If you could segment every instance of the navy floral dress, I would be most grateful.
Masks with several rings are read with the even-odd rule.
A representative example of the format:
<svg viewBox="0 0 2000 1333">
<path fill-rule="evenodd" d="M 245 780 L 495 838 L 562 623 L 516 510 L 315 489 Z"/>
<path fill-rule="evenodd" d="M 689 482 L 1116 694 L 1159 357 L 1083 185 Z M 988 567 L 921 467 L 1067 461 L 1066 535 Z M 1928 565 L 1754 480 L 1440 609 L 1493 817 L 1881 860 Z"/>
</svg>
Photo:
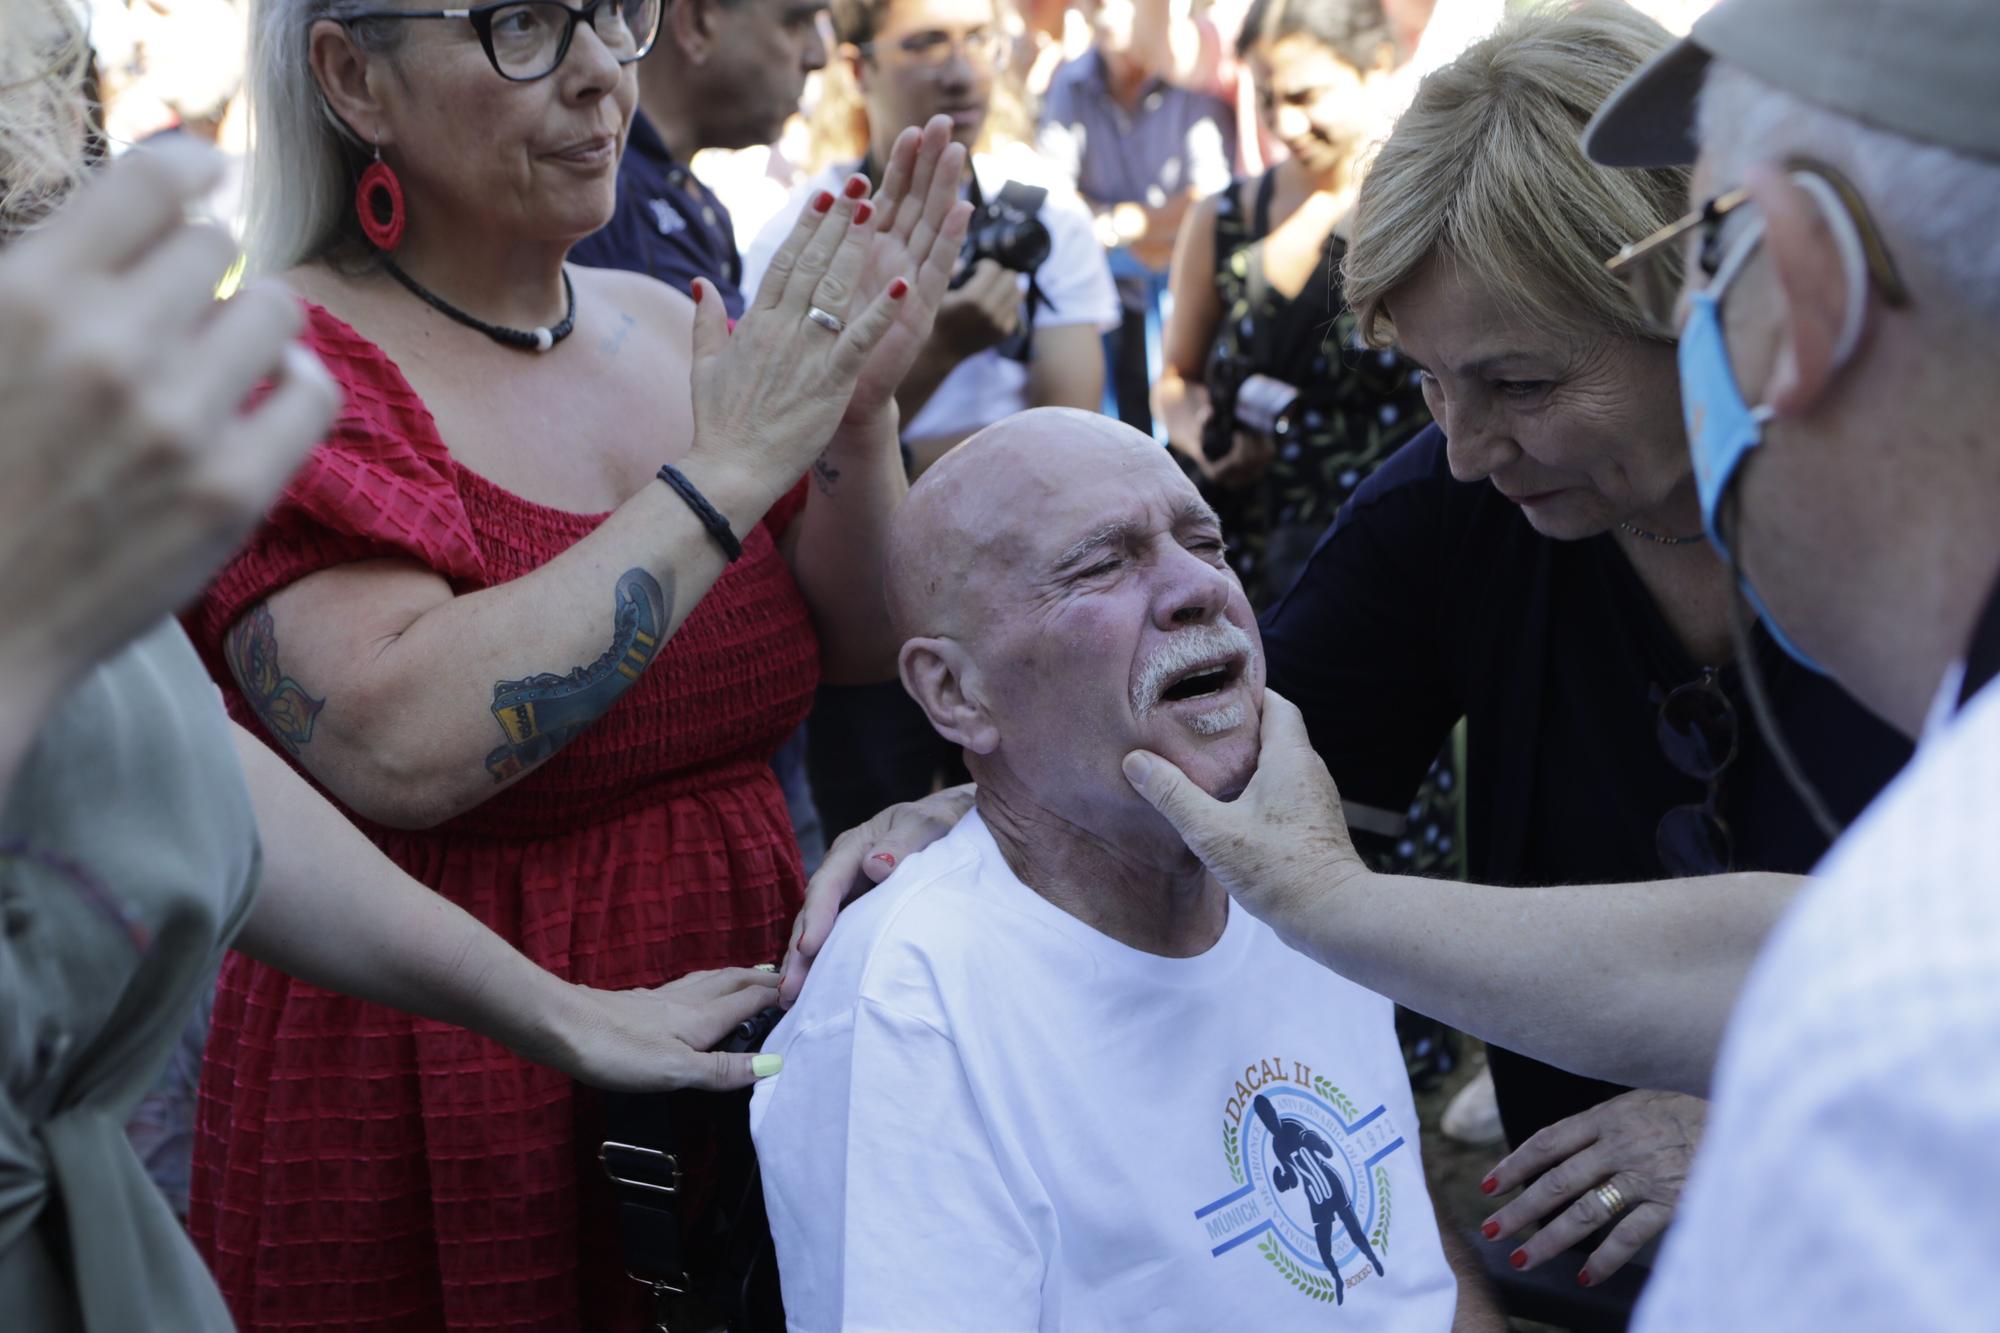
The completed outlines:
<svg viewBox="0 0 2000 1333">
<path fill-rule="evenodd" d="M 1217 426 L 1232 421 L 1238 388 L 1252 375 L 1270 376 L 1302 391 L 1294 427 L 1261 478 L 1239 489 L 1199 483 L 1222 519 L 1231 549 L 1228 557 L 1259 613 L 1284 594 L 1341 506 L 1373 471 L 1431 422 L 1414 367 L 1391 350 L 1364 347 L 1340 287 L 1339 267 L 1345 244 L 1331 232 L 1313 276 L 1296 296 L 1287 298 L 1266 280 L 1262 258 L 1277 175 L 1273 171 L 1253 180 L 1235 182 L 1217 202 L 1214 279 L 1224 315 L 1204 373 Z M 1456 743 L 1447 745 L 1408 809 L 1406 830 L 1395 840 L 1364 839 L 1377 869 L 1458 878 L 1464 873 Z"/>
</svg>

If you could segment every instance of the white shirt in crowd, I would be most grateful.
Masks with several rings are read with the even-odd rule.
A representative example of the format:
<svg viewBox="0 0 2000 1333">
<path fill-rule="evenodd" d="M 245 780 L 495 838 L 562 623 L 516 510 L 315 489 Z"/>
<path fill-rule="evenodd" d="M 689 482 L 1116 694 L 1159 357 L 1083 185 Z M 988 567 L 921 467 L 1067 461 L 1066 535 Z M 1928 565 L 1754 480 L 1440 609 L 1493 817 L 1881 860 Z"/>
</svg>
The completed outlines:
<svg viewBox="0 0 2000 1333">
<path fill-rule="evenodd" d="M 1832 850 L 1759 959 L 1728 1029 L 1715 1083 L 1715 1104 L 1692 1178 L 1635 1327 L 1644 1330 L 1951 1331 L 2000 1327 L 1992 1286 L 2000 1244 L 2000 898 L 2000 854 L 1992 822 L 2000 803 L 2000 684 L 1985 688 L 1956 719 L 1933 725 L 1913 762 Z"/>
<path fill-rule="evenodd" d="M 976 811 L 841 915 L 799 1001 L 765 1046 L 785 1056 L 784 1072 L 756 1088 L 750 1115 L 793 1330 L 1187 1330 L 1320 1328 L 1445 1333 L 1454 1318 L 1456 1291 L 1427 1195 L 1416 1118 L 1389 1001 L 1315 965 L 1233 904 L 1220 941 L 1197 958 L 1173 959 L 1137 951 L 1104 936 L 1027 888 L 1011 871 Z"/>
<path fill-rule="evenodd" d="M 1033 321 L 1036 329 L 1085 324 L 1101 332 L 1117 327 L 1122 315 L 1106 257 L 1095 237 L 1091 216 L 1070 183 L 1057 176 L 1028 148 L 1013 146 L 973 155 L 972 166 L 985 198 L 993 201 L 1010 180 L 1050 191 L 1039 215 L 1051 234 L 1051 254 L 1035 275 L 1047 301 Z M 1029 407 L 1027 365 L 990 349 L 968 358 L 947 375 L 924 406 L 901 428 L 905 439 L 919 440 L 970 433 Z M 743 291 L 753 294 L 808 198 L 821 190 L 836 191 L 855 168 L 851 163 L 831 166 L 797 188 L 744 254 Z"/>
</svg>

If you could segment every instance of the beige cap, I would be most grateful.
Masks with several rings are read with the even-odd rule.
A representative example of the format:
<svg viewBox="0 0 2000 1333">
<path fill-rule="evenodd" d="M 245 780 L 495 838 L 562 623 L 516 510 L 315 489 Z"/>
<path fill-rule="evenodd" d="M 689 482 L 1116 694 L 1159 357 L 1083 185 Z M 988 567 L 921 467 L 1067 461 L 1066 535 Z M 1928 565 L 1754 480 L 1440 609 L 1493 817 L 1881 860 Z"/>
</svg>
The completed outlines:
<svg viewBox="0 0 2000 1333">
<path fill-rule="evenodd" d="M 1711 57 L 1730 62 L 1776 88 L 1889 132 L 1988 158 L 2000 159 L 2000 0 L 1722 0 L 1694 23 L 1690 35 L 1640 68 L 1604 103 L 1585 130 L 1582 144 L 1589 158 L 1608 166 L 1639 167 L 1685 164 L 1694 161 L 1694 106 Z"/>
</svg>

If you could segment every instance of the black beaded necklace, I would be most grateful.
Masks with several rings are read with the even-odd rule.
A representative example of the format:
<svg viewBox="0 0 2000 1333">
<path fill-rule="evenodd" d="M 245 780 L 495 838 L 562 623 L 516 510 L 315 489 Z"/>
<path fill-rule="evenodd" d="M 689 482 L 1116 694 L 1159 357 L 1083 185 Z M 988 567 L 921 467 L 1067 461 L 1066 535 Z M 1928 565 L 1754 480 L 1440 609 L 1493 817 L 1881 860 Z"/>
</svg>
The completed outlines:
<svg viewBox="0 0 2000 1333">
<path fill-rule="evenodd" d="M 565 316 L 556 326 L 522 330 L 489 324 L 457 308 L 420 284 L 384 254 L 380 259 L 388 272 L 409 291 L 450 319 L 480 332 L 496 342 L 522 350 L 546 352 L 569 336 L 574 329 L 576 304 L 573 286 L 566 270 L 562 274 L 567 304 Z"/>
</svg>

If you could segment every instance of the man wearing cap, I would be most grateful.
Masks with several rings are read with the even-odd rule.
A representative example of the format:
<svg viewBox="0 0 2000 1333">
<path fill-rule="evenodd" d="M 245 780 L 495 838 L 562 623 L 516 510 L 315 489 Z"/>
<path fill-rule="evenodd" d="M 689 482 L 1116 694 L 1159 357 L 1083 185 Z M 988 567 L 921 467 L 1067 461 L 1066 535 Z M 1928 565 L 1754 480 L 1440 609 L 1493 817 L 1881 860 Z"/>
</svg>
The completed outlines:
<svg viewBox="0 0 2000 1333">
<path fill-rule="evenodd" d="M 1833 849 L 1750 975 L 1718 1062 L 1707 1138 L 1647 1307 L 1647 1327 L 1963 1328 L 1988 1319 L 1995 1216 L 1987 1183 L 2000 1176 L 2000 1089 L 1974 1053 L 2000 1051 L 2000 852 L 1985 835 L 2000 768 L 2000 521 L 2000 383 L 1991 372 L 2000 338 L 2000 6 L 1978 0 L 1727 0 L 1609 102 L 1585 138 L 1587 152 L 1614 167 L 1694 161 L 1694 202 L 1717 200 L 1684 243 L 1695 247 L 1679 314 L 1682 393 L 1708 530 L 1789 638 L 1877 713 L 1922 742 L 1914 762 Z"/>
<path fill-rule="evenodd" d="M 1725 0 L 1603 107 L 1584 138 L 1591 156 L 1612 167 L 1694 161 L 1694 213 L 1675 229 L 1630 247 L 1617 267 L 1643 280 L 1648 253 L 1686 246 L 1686 289 L 1655 291 L 1653 315 L 1678 330 L 1683 403 L 1707 531 L 1780 639 L 1922 745 L 1911 765 L 1845 833 L 1768 939 L 1744 938 L 1722 901 L 1705 921 L 1651 886 L 1518 891 L 1507 930 L 1481 929 L 1481 907 L 1455 886 L 1404 880 L 1386 886 L 1356 872 L 1333 788 L 1311 754 L 1295 709 L 1267 701 L 1259 775 L 1233 804 L 1211 802 L 1155 756 L 1129 756 L 1126 773 L 1239 899 L 1291 943 L 1361 982 L 1581 1071 L 1713 1094 L 1715 1105 L 1692 1179 L 1635 1326 L 1657 1329 L 1960 1329 L 1989 1320 L 1994 1178 L 2000 1178 L 2000 1086 L 1985 1067 L 2000 1041 L 2000 853 L 1983 834 L 2000 782 L 2000 382 L 1992 371 L 2000 339 L 2000 6 L 1980 0 Z M 1526 1012 L 1545 1016 L 1539 1032 L 1518 1031 Z"/>
</svg>

